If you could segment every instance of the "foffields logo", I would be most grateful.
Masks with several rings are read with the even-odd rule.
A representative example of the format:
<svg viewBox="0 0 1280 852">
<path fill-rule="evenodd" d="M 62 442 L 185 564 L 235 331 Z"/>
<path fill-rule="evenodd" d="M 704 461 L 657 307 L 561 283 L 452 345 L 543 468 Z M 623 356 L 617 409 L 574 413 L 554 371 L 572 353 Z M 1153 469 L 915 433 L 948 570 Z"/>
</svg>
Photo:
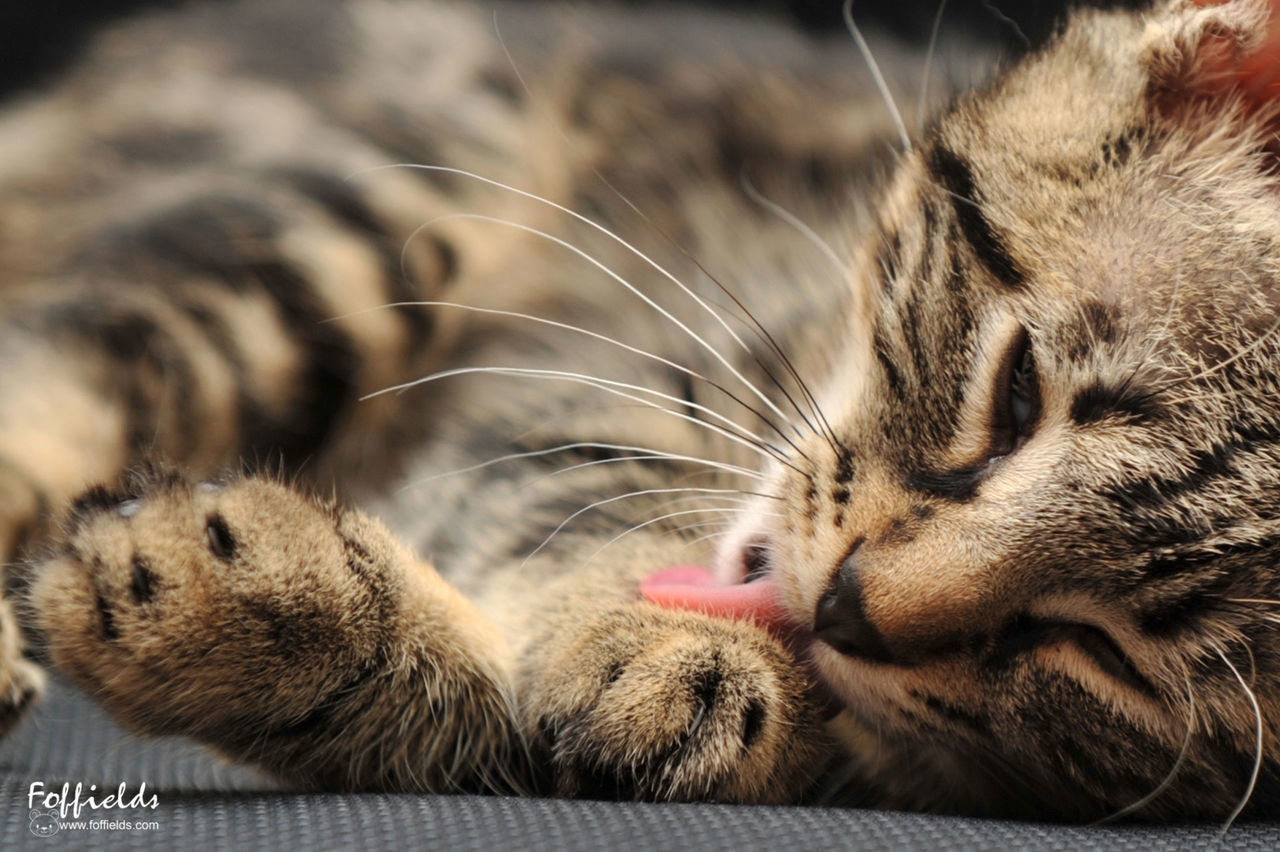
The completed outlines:
<svg viewBox="0 0 1280 852">
<path fill-rule="evenodd" d="M 99 791 L 96 784 L 89 784 L 87 791 L 82 783 L 76 783 L 73 789 L 69 783 L 63 783 L 59 789 L 50 789 L 41 781 L 31 782 L 28 793 L 29 827 L 33 835 L 46 838 L 65 830 L 155 830 L 160 824 L 153 820 L 136 820 L 121 812 L 156 809 L 159 803 L 157 794 L 148 794 L 145 782 L 141 783 L 137 791 L 130 795 L 127 784 L 122 782 L 113 792 Z"/>
</svg>

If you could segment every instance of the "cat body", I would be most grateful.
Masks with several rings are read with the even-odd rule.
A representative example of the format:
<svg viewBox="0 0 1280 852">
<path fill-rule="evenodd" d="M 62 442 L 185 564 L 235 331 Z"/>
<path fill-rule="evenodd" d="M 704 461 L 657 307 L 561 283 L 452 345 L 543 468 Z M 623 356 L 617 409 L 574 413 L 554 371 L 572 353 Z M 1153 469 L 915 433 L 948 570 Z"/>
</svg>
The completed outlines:
<svg viewBox="0 0 1280 852">
<path fill-rule="evenodd" d="M 186 734 L 300 784 L 331 789 L 550 791 L 565 795 L 768 802 L 826 799 L 970 813 L 1096 819 L 1132 809 L 1150 818 L 1276 813 L 1280 792 L 1271 721 L 1278 693 L 1274 551 L 1280 414 L 1275 402 L 1277 245 L 1273 100 L 1247 70 L 1271 46 L 1267 3 L 1165 4 L 1145 14 L 1078 12 L 1053 43 L 903 139 L 852 46 L 808 42 L 770 26 L 683 13 L 641 27 L 621 13 L 509 8 L 486 9 L 360 0 L 299 18 L 287 3 L 189 11 L 121 28 L 55 88 L 11 108 L 0 126 L 6 229 L 0 469 L 6 547 L 43 538 L 42 518 L 63 515 L 33 572 L 29 611 L 57 666 L 135 731 Z M 711 565 L 727 586 L 757 579 L 780 600 L 783 626 L 657 607 L 638 592 L 644 577 L 684 564 Z M 265 480 L 220 475 L 236 459 L 274 457 L 339 483 L 375 516 L 310 499 Z M 17 655 L 8 645 L 13 696 L 35 695 L 40 675 Z M 159 452 L 190 474 L 150 468 L 66 500 Z M 885 52 L 889 70 L 919 65 Z"/>
</svg>

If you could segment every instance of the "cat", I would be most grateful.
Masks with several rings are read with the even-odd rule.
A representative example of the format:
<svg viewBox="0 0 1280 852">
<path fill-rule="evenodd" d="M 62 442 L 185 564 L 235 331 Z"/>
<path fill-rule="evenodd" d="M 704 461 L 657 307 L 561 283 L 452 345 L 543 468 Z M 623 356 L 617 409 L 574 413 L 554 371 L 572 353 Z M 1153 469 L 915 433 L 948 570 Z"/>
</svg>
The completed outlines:
<svg viewBox="0 0 1280 852">
<path fill-rule="evenodd" d="M 302 5 L 274 1 L 163 14 L 118 28 L 56 85 L 10 107 L 0 122 L 4 286 L 0 423 L 0 545 L 34 553 L 20 609 L 55 666 L 135 732 L 187 735 L 303 787 L 779 803 L 815 801 L 1050 819 L 1223 819 L 1280 813 L 1277 517 L 1280 513 L 1277 154 L 1280 103 L 1269 76 L 1280 37 L 1269 2 L 1163 0 L 1145 12 L 1077 11 L 1050 45 L 953 101 L 919 130 L 888 110 L 849 44 L 806 41 L 771 24 L 673 10 L 646 21 L 614 10 L 501 7 L 499 40 L 487 8 L 365 0 Z M 38 695 L 43 674 L 20 658 L 12 614 L 5 617 L 6 727 Z M 342 484 L 341 500 L 316 498 L 271 476 L 225 473 L 245 458 Z M 914 78 L 921 57 L 877 51 L 893 80 Z"/>
</svg>

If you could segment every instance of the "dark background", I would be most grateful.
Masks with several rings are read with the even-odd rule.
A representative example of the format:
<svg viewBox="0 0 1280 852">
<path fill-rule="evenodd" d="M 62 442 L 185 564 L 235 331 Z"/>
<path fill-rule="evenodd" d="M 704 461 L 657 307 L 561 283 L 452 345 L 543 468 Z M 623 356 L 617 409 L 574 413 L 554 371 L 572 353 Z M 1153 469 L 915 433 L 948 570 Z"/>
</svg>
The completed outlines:
<svg viewBox="0 0 1280 852">
<path fill-rule="evenodd" d="M 180 6 L 193 0 L 0 0 L 0 95 L 38 81 L 74 56 L 78 46 L 98 27 L 111 20 L 146 8 Z M 984 40 L 1016 50 L 1042 42 L 1052 31 L 1055 23 L 1072 3 L 1067 0 L 947 0 L 942 24 L 949 30 L 963 29 Z M 860 27 L 885 29 L 916 43 L 926 43 L 940 0 L 857 0 L 853 11 Z M 763 11 L 790 17 L 804 27 L 817 32 L 842 29 L 841 0 L 700 0 L 700 5 Z M 1144 6 L 1148 0 L 1091 0 L 1090 5 Z M 654 0 L 630 0 L 630 5 L 662 6 Z"/>
</svg>

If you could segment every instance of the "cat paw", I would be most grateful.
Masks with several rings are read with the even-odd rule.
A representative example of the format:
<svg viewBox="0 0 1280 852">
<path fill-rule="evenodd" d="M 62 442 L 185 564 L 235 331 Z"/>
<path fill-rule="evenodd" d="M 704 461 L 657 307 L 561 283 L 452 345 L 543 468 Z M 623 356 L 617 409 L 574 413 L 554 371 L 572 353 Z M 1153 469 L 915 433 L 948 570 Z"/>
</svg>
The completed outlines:
<svg viewBox="0 0 1280 852">
<path fill-rule="evenodd" d="M 74 502 L 62 536 L 53 546 L 54 555 L 38 567 L 31 594 L 36 627 L 45 636 L 54 663 L 122 720 L 147 733 L 203 733 L 236 720 L 268 723 L 305 714 L 319 697 L 356 674 L 378 645 L 375 625 L 393 597 L 394 578 L 348 561 L 335 514 L 273 482 L 249 478 L 225 485 L 191 483 L 175 473 L 159 470 L 136 476 L 118 490 L 96 488 Z"/>
<path fill-rule="evenodd" d="M 191 735 L 234 758 L 258 764 L 288 779 L 328 789 L 475 789 L 491 779 L 513 715 L 494 669 L 482 656 L 494 641 L 461 596 L 401 546 L 380 523 L 355 511 L 339 510 L 265 479 L 247 478 L 223 484 L 194 484 L 169 471 L 138 476 L 120 490 L 95 489 L 76 501 L 53 557 L 40 566 L 31 594 L 35 618 L 55 664 L 126 726 L 145 734 Z M 456 755 L 454 745 L 471 735 L 473 755 Z"/>
<path fill-rule="evenodd" d="M 23 658 L 21 638 L 18 623 L 8 602 L 0 598 L 0 739 L 8 734 L 43 693 L 45 684 L 45 675 L 41 668 Z"/>
<path fill-rule="evenodd" d="M 531 696 L 529 723 L 540 746 L 549 753 L 557 794 L 589 798 L 774 803 L 794 801 L 808 784 L 824 745 L 819 703 L 811 696 L 809 678 L 779 642 L 752 624 L 713 619 L 694 614 L 663 611 L 648 604 L 639 604 L 601 617 L 558 648 L 546 665 L 547 674 Z"/>
</svg>

